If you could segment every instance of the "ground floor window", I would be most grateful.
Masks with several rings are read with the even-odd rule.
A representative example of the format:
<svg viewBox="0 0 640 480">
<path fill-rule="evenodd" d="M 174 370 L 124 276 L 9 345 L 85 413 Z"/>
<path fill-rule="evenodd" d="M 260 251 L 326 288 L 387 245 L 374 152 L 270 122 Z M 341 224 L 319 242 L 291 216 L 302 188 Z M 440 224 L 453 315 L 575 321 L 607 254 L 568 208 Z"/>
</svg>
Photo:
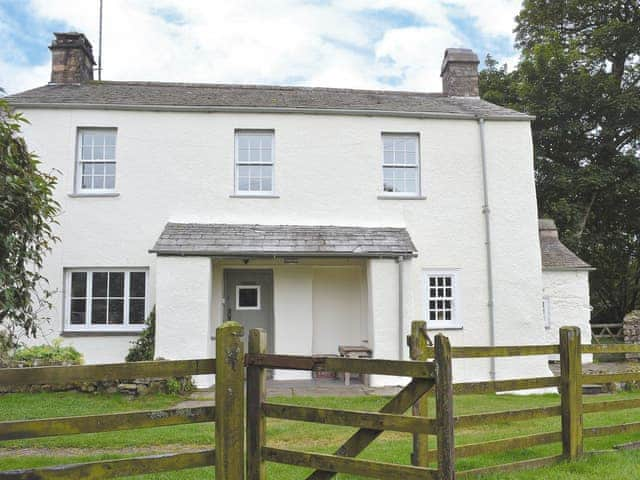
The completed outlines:
<svg viewBox="0 0 640 480">
<path fill-rule="evenodd" d="M 457 278 L 457 272 L 453 271 L 425 271 L 426 314 L 427 328 L 458 328 L 462 327 L 461 319 L 459 314 Z"/>
<path fill-rule="evenodd" d="M 88 330 L 140 330 L 144 327 L 144 323 L 147 313 L 148 285 L 146 269 L 70 269 L 65 272 L 65 295 L 66 313 L 65 330 L 69 331 Z"/>
</svg>

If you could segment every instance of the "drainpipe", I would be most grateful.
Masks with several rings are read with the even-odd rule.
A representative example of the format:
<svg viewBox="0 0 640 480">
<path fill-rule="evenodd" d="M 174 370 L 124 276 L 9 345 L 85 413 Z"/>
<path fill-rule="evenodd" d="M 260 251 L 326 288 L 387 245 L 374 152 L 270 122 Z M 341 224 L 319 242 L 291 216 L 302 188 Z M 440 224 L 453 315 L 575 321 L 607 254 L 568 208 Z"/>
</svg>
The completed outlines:
<svg viewBox="0 0 640 480">
<path fill-rule="evenodd" d="M 398 266 L 398 322 L 399 334 L 398 339 L 399 353 L 398 359 L 402 360 L 405 343 L 405 339 L 403 333 L 403 319 L 404 315 L 403 302 L 403 267 L 404 257 L 400 256 L 396 259 Z"/>
<path fill-rule="evenodd" d="M 485 118 L 479 117 L 478 119 L 480 139 L 483 187 L 483 201 L 482 212 L 484 217 L 487 279 L 487 286 L 490 346 L 494 347 L 496 342 L 495 325 L 494 293 L 493 278 L 493 267 L 491 241 L 491 227 L 488 186 L 488 170 L 486 150 L 485 131 Z M 490 357 L 490 380 L 496 380 L 496 364 L 495 357 Z"/>
</svg>

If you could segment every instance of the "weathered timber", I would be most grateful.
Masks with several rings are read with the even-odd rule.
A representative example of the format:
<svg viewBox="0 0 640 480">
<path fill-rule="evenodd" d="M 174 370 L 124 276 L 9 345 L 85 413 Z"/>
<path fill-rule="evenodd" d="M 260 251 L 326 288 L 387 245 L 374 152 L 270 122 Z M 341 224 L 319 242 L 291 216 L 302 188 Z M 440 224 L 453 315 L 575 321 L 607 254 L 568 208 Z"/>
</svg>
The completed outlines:
<svg viewBox="0 0 640 480">
<path fill-rule="evenodd" d="M 55 418 L 32 420 L 0 422 L 0 441 L 53 436 L 114 431 L 142 428 L 159 427 L 194 423 L 211 422 L 215 421 L 215 407 L 185 408 L 132 412 L 112 414 Z"/>
<path fill-rule="evenodd" d="M 640 372 L 627 372 L 629 373 L 607 374 L 589 374 L 581 376 L 581 384 L 603 384 L 621 382 L 635 382 L 640 381 Z"/>
<path fill-rule="evenodd" d="M 0 384 L 15 385 L 64 384 L 76 382 L 95 381 L 105 381 L 127 379 L 158 377 L 164 378 L 169 377 L 179 377 L 202 374 L 215 374 L 215 359 L 198 359 L 196 360 L 154 361 L 120 363 L 99 365 L 59 366 L 19 368 L 0 369 Z"/>
<path fill-rule="evenodd" d="M 473 456 L 482 454 L 503 452 L 511 450 L 526 448 L 538 445 L 558 442 L 562 441 L 562 432 L 551 432 L 549 433 L 543 433 L 496 440 L 473 444 L 458 446 L 455 450 L 457 458 Z"/>
<path fill-rule="evenodd" d="M 324 369 L 328 371 L 343 372 L 349 372 L 363 374 L 371 374 L 401 376 L 416 378 L 433 378 L 435 368 L 433 362 L 422 362 L 391 360 L 372 359 L 340 358 L 330 357 L 325 359 Z"/>
<path fill-rule="evenodd" d="M 416 378 L 433 378 L 434 367 L 432 362 L 421 362 L 390 360 L 346 358 L 326 357 L 317 357 L 271 354 L 248 354 L 246 358 L 246 366 L 259 366 L 265 368 L 343 372 L 400 376 L 406 376 Z"/>
<path fill-rule="evenodd" d="M 559 377 L 535 377 L 537 378 L 518 379 L 478 382 L 458 383 L 453 385 L 453 390 L 455 394 L 476 394 L 493 393 L 505 391 L 531 389 L 551 387 L 556 387 L 560 385 L 560 381 Z"/>
<path fill-rule="evenodd" d="M 458 478 L 475 478 L 481 475 L 488 475 L 496 473 L 511 472 L 538 468 L 555 465 L 563 462 L 565 458 L 561 455 L 553 456 L 529 460 L 521 461 L 505 464 L 479 468 L 471 470 L 457 472 Z"/>
<path fill-rule="evenodd" d="M 262 480 L 266 479 L 265 463 L 262 456 L 262 449 L 266 441 L 266 418 L 262 408 L 266 398 L 266 372 L 263 367 L 249 365 L 247 369 L 247 414 L 246 418 L 247 452 L 247 480 Z M 249 333 L 248 354 L 265 354 L 267 349 L 267 335 L 264 329 L 252 329 Z"/>
<path fill-rule="evenodd" d="M 455 453 L 454 430 L 453 403 L 452 372 L 452 359 L 449 339 L 441 334 L 435 336 L 435 353 L 436 375 L 435 395 L 436 401 L 436 415 L 438 455 L 439 480 L 455 480 Z"/>
<path fill-rule="evenodd" d="M 404 414 L 415 402 L 432 388 L 434 384 L 434 380 L 418 379 L 414 379 L 380 409 L 380 413 Z M 335 455 L 346 457 L 355 457 L 360 453 L 382 433 L 380 430 L 364 429 L 360 429 L 347 440 L 335 453 Z M 317 470 L 307 477 L 307 480 L 327 480 L 335 477 L 335 472 L 319 470 Z"/>
<path fill-rule="evenodd" d="M 411 360 L 418 361 L 427 361 L 429 357 L 427 351 L 430 341 L 427 334 L 426 321 L 413 321 L 408 343 L 410 356 Z M 427 467 L 429 464 L 428 441 L 428 432 L 434 433 L 432 426 L 420 432 L 413 433 L 413 450 L 411 456 L 411 463 L 415 466 Z M 428 418 L 428 394 L 424 394 L 412 407 L 412 414 L 417 417 Z"/>
<path fill-rule="evenodd" d="M 493 347 L 487 346 L 474 346 L 452 347 L 452 358 L 481 358 L 502 357 L 525 356 L 559 354 L 559 345 L 525 345 L 523 346 L 497 346 Z M 427 348 L 427 358 L 433 358 L 435 352 L 434 348 Z"/>
<path fill-rule="evenodd" d="M 334 475 L 338 473 L 343 473 L 381 479 L 424 480 L 437 479 L 437 470 L 418 467 L 355 459 L 336 456 L 279 449 L 266 446 L 263 450 L 264 457 L 268 461 L 306 467 L 310 467 L 330 472 Z"/>
<path fill-rule="evenodd" d="M 0 472 L 0 480 L 53 480 L 62 479 L 73 480 L 77 479 L 92 480 L 156 473 L 211 466 L 215 464 L 215 450 L 203 450 L 176 454 L 168 454 L 153 456 L 75 464 Z"/>
<path fill-rule="evenodd" d="M 268 417 L 290 420 L 356 427 L 382 431 L 387 430 L 410 433 L 434 431 L 434 420 L 429 418 L 360 411 L 330 409 L 307 407 L 285 404 L 263 403 L 263 412 Z"/>
<path fill-rule="evenodd" d="M 631 433 L 640 432 L 640 422 L 635 422 L 633 423 L 629 423 L 616 425 L 595 427 L 585 428 L 583 433 L 584 437 L 591 437 L 604 436 L 622 433 Z"/>
<path fill-rule="evenodd" d="M 581 347 L 582 353 L 610 354 L 627 353 L 640 353 L 640 345 L 636 344 L 600 344 L 598 345 L 582 345 Z"/>
<path fill-rule="evenodd" d="M 603 411 L 622 410 L 627 409 L 640 408 L 640 397 L 635 399 L 631 399 L 615 401 L 594 402 L 584 403 L 583 406 L 583 413 L 591 413 Z"/>
<path fill-rule="evenodd" d="M 561 327 L 560 332 L 560 346 L 561 386 L 562 433 L 563 453 L 567 459 L 575 460 L 581 456 L 584 450 L 583 443 L 582 385 L 581 378 L 582 377 L 580 328 L 574 327 Z"/>
<path fill-rule="evenodd" d="M 516 390 L 521 390 L 552 387 L 557 387 L 561 384 L 559 377 L 534 377 L 536 378 L 514 379 L 479 382 L 458 383 L 453 385 L 453 390 L 455 394 L 474 394 L 493 393 Z"/>
<path fill-rule="evenodd" d="M 561 406 L 553 406 L 551 407 L 545 407 L 508 411 L 483 413 L 458 416 L 454 417 L 455 427 L 465 427 L 490 424 L 494 423 L 515 421 L 528 420 L 538 418 L 546 418 L 561 415 Z"/>
<path fill-rule="evenodd" d="M 216 404 L 216 427 L 215 431 L 216 451 L 216 478 L 227 480 L 244 480 L 245 476 L 244 454 L 245 436 L 244 411 L 245 407 L 243 337 L 243 327 L 239 323 L 230 321 L 222 324 L 216 331 L 216 355 L 217 367 L 215 396 Z"/>
<path fill-rule="evenodd" d="M 321 370 L 326 357 L 317 357 L 293 355 L 269 354 L 250 354 L 246 355 L 245 361 L 247 366 L 257 366 L 265 368 L 303 370 L 308 371 L 317 370 Z"/>
</svg>

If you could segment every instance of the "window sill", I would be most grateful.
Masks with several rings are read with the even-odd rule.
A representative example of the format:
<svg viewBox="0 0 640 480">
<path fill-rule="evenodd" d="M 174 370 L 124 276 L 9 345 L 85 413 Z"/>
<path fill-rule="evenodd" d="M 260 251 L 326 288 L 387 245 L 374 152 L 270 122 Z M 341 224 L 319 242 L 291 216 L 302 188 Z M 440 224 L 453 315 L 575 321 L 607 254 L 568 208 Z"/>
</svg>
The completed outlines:
<svg viewBox="0 0 640 480">
<path fill-rule="evenodd" d="M 112 331 L 106 330 L 72 330 L 62 331 L 60 334 L 61 337 L 90 337 L 113 336 L 138 336 L 142 333 L 143 329 L 138 330 L 116 330 Z"/>
<path fill-rule="evenodd" d="M 230 197 L 228 198 L 250 198 L 252 199 L 259 198 L 276 199 L 281 197 L 279 195 L 269 194 L 232 194 L 228 196 Z"/>
<path fill-rule="evenodd" d="M 461 325 L 442 326 L 436 325 L 435 326 L 431 325 L 427 321 L 427 329 L 428 331 L 447 330 L 463 330 L 463 326 Z"/>
<path fill-rule="evenodd" d="M 106 193 L 70 193 L 69 192 L 68 197 L 74 198 L 93 197 L 104 197 L 108 198 L 119 197 L 120 193 L 115 192 L 111 193 L 104 192 Z"/>
<path fill-rule="evenodd" d="M 382 200 L 426 200 L 426 196 L 410 195 L 378 195 L 377 199 Z"/>
</svg>

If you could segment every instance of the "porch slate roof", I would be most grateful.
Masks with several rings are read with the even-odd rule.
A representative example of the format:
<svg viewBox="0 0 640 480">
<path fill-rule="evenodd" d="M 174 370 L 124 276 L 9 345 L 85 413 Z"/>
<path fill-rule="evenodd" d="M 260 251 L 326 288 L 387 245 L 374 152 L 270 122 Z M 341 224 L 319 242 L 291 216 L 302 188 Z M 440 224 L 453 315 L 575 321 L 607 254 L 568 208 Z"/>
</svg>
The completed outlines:
<svg viewBox="0 0 640 480">
<path fill-rule="evenodd" d="M 559 239 L 557 228 L 554 221 L 550 219 L 539 219 L 539 231 L 542 262 L 542 266 L 543 270 L 588 270 L 594 269 L 590 265 L 581 259 L 573 252 L 562 243 Z"/>
<path fill-rule="evenodd" d="M 5 97 L 9 102 L 17 107 L 112 108 L 150 108 L 160 110 L 182 109 L 187 110 L 228 109 L 228 110 L 253 108 L 277 111 L 300 111 L 313 110 L 331 112 L 359 112 L 363 114 L 402 114 L 409 117 L 430 114 L 450 115 L 471 118 L 478 116 L 526 120 L 532 120 L 530 116 L 486 101 L 476 97 L 449 97 L 440 93 L 310 87 L 258 85 L 177 83 L 117 81 L 92 81 L 79 84 L 50 84 Z"/>
<path fill-rule="evenodd" d="M 160 255 L 260 256 L 294 256 L 395 257 L 417 254 L 416 248 L 405 228 L 283 225 L 225 224 L 167 223 L 156 243 L 150 252 Z"/>
</svg>

